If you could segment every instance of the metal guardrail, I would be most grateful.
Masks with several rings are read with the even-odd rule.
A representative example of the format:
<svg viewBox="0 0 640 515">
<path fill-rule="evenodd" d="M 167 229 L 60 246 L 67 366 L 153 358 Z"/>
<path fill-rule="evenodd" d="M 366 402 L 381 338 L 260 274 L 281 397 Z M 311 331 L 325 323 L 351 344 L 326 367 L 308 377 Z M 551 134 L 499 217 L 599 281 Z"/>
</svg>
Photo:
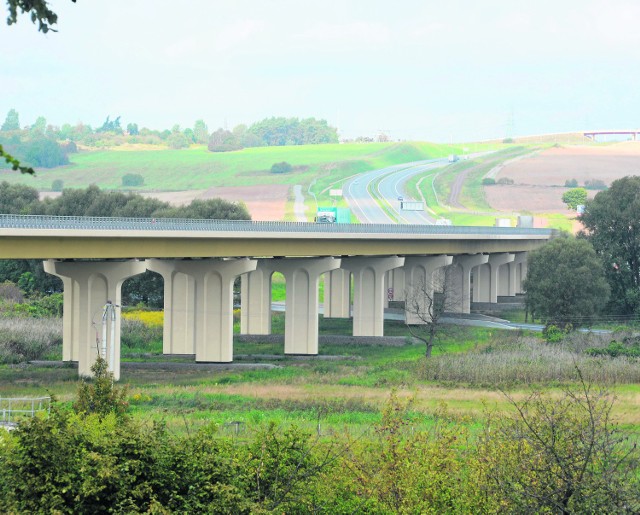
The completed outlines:
<svg viewBox="0 0 640 515">
<path fill-rule="evenodd" d="M 50 413 L 51 397 L 47 397 L 27 398 L 4 398 L 0 397 L 0 426 L 15 427 L 19 421 L 25 418 L 33 417 L 39 412 L 45 412 Z"/>
<path fill-rule="evenodd" d="M 202 219 L 89 217 L 69 216 L 16 215 L 0 214 L 0 228 L 33 229 L 51 229 L 125 231 L 149 230 L 154 231 L 200 231 L 223 232 L 262 232 L 364 234 L 413 234 L 436 235 L 464 235 L 468 234 L 504 236 L 511 235 L 551 236 L 554 231 L 550 229 L 488 227 L 484 226 L 449 226 L 393 224 L 337 224 L 301 222 L 249 221 Z"/>
</svg>

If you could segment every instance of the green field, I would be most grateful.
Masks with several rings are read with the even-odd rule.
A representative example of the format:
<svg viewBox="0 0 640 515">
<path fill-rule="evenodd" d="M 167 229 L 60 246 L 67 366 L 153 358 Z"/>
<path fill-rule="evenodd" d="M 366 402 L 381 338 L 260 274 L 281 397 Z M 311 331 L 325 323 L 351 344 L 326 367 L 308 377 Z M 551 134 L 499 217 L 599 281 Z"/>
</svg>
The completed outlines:
<svg viewBox="0 0 640 515">
<path fill-rule="evenodd" d="M 249 148 L 233 152 L 211 153 L 203 145 L 181 150 L 121 148 L 86 151 L 70 155 L 71 165 L 49 169 L 38 169 L 35 177 L 23 176 L 10 171 L 0 171 L 0 179 L 12 183 L 21 183 L 45 191 L 51 190 L 53 181 L 62 180 L 65 188 L 83 188 L 93 184 L 107 190 L 125 190 L 134 192 L 203 190 L 213 187 L 248 186 L 276 184 L 283 185 L 302 185 L 308 219 L 313 219 L 317 202 L 346 207 L 345 200 L 329 196 L 330 189 L 340 189 L 346 180 L 358 174 L 396 164 L 441 157 L 453 154 L 463 155 L 469 146 L 436 144 L 421 142 L 397 143 L 359 143 Z M 472 144 L 473 152 L 498 151 L 491 154 L 457 162 L 415 177 L 407 183 L 409 197 L 423 199 L 433 215 L 450 219 L 456 225 L 494 225 L 496 215 L 485 201 L 482 180 L 484 174 L 501 161 L 531 152 L 534 147 L 529 145 Z M 446 204 L 457 175 L 470 171 L 463 184 L 459 200 L 465 209 L 457 209 Z M 571 231 L 572 222 L 562 215 L 548 215 L 549 227 Z M 122 184 L 123 175 L 140 174 L 144 179 L 144 186 L 124 188 Z M 294 167 L 292 173 L 274 174 L 269 170 L 273 164 L 284 160 Z M 285 220 L 294 220 L 293 197 L 291 193 L 285 208 Z M 499 216 L 515 219 L 513 214 L 506 213 Z M 384 210 L 387 204 L 379 201 Z"/>
<path fill-rule="evenodd" d="M 243 186 L 261 184 L 308 184 L 316 178 L 318 192 L 353 174 L 398 163 L 443 156 L 458 151 L 457 147 L 426 143 L 369 143 L 365 144 L 338 144 L 249 148 L 233 152 L 213 153 L 200 145 L 181 150 L 103 150 L 89 151 L 71 154 L 71 165 L 49 169 L 38 169 L 36 178 L 22 177 L 6 171 L 2 178 L 11 182 L 23 182 L 43 190 L 49 189 L 53 180 L 62 178 L 65 187 L 85 187 L 92 183 L 104 189 L 122 189 L 122 175 L 136 172 L 144 177 L 144 185 L 134 191 L 177 191 L 195 189 L 204 189 L 216 186 Z M 294 167 L 294 172 L 283 174 L 271 174 L 270 169 L 273 164 L 284 160 Z"/>
<path fill-rule="evenodd" d="M 161 331 L 152 343 L 134 347 L 123 343 L 123 362 L 155 362 L 159 369 L 122 368 L 122 382 L 130 386 L 129 397 L 134 415 L 149 420 L 164 420 L 176 431 L 214 421 L 223 426 L 234 420 L 250 425 L 271 420 L 280 423 L 294 423 L 309 428 L 318 423 L 319 410 L 323 410 L 322 424 L 328 428 L 348 427 L 360 432 L 379 418 L 381 408 L 393 389 L 415 398 L 414 410 L 430 415 L 443 404 L 458 418 L 481 419 L 487 403 L 499 409 L 508 409 L 508 399 L 499 391 L 503 389 L 520 398 L 533 387 L 554 390 L 575 380 L 575 365 L 579 364 L 586 378 L 611 389 L 618 397 L 615 412 L 617 420 L 626 426 L 640 427 L 640 405 L 636 402 L 640 391 L 640 360 L 588 358 L 581 353 L 585 347 L 605 346 L 612 337 L 576 334 L 563 345 L 546 345 L 539 336 L 492 329 L 449 326 L 443 333 L 431 359 L 425 361 L 423 344 L 412 340 L 403 322 L 385 321 L 385 336 L 401 338 L 398 346 L 382 341 L 377 345 L 331 343 L 331 335 L 351 335 L 351 320 L 320 319 L 319 333 L 330 339 L 320 344 L 320 357 L 297 358 L 284 356 L 284 344 L 267 341 L 250 343 L 236 341 L 234 348 L 235 361 L 239 363 L 259 363 L 276 366 L 268 369 L 171 368 L 171 363 L 193 363 L 189 358 L 162 356 Z M 40 396 L 53 394 L 62 402 L 70 402 L 76 392 L 77 372 L 75 368 L 56 368 L 33 365 L 17 367 L 2 364 L 0 368 L 0 397 Z M 272 334 L 284 334 L 284 316 L 275 312 L 272 321 Z M 49 354 L 49 359 L 62 359 L 59 346 Z"/>
</svg>

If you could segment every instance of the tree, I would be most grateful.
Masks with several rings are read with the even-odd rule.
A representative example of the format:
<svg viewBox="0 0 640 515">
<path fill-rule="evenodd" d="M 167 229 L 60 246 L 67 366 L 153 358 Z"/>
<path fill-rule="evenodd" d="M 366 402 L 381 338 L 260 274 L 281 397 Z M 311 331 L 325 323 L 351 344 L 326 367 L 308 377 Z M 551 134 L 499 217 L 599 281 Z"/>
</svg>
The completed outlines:
<svg viewBox="0 0 640 515">
<path fill-rule="evenodd" d="M 454 293 L 452 282 L 446 278 L 451 273 L 452 267 L 447 266 L 437 269 L 432 273 L 432 277 L 422 277 L 409 287 L 405 293 L 405 310 L 407 314 L 407 327 L 412 336 L 425 343 L 425 354 L 427 358 L 431 357 L 436 340 L 442 329 L 442 318 L 445 312 L 455 311 L 460 302 L 460 297 Z"/>
<path fill-rule="evenodd" d="M 95 133 L 106 133 L 108 132 L 116 134 L 122 134 L 123 132 L 120 121 L 120 116 L 116 117 L 114 120 L 110 120 L 110 116 L 107 116 L 106 120 L 100 128 L 96 129 Z"/>
<path fill-rule="evenodd" d="M 526 306 L 529 313 L 547 323 L 563 328 L 569 324 L 582 325 L 590 322 L 601 310 L 608 300 L 610 290 L 605 278 L 602 264 L 590 243 L 582 239 L 560 237 L 551 241 L 541 248 L 530 253 L 528 257 L 528 271 L 523 286 L 526 292 Z"/>
<path fill-rule="evenodd" d="M 132 136 L 140 134 L 139 133 L 139 129 L 137 124 L 135 123 L 131 123 L 127 124 L 127 130 L 128 134 Z"/>
<path fill-rule="evenodd" d="M 167 137 L 166 142 L 168 146 L 172 149 L 180 149 L 189 147 L 190 143 L 189 139 L 182 132 L 178 131 L 173 133 Z"/>
<path fill-rule="evenodd" d="M 5 151 L 1 143 L 0 145 L 0 161 L 3 157 L 6 162 L 11 166 L 12 170 L 17 171 L 19 170 L 22 174 L 26 174 L 35 175 L 35 172 L 32 167 L 21 165 L 20 161 L 12 155 Z"/>
<path fill-rule="evenodd" d="M 271 173 L 279 174 L 291 172 L 293 169 L 292 165 L 285 161 L 282 162 L 274 163 L 271 168 Z"/>
<path fill-rule="evenodd" d="M 56 141 L 37 132 L 35 136 L 29 139 L 21 145 L 20 152 L 26 161 L 30 164 L 38 167 L 47 168 L 53 168 L 59 166 L 68 164 L 69 162 L 65 149 Z"/>
<path fill-rule="evenodd" d="M 18 112 L 14 109 L 10 109 L 8 113 L 4 122 L 0 128 L 1 132 L 19 130 L 20 128 L 19 120 L 19 116 Z"/>
<path fill-rule="evenodd" d="M 90 367 L 94 377 L 90 380 L 83 380 L 78 389 L 78 395 L 76 400 L 73 405 L 74 411 L 87 415 L 93 413 L 97 414 L 101 418 L 112 413 L 119 417 L 124 417 L 128 406 L 127 400 L 127 387 L 119 387 L 114 384 L 114 378 L 113 373 L 108 370 L 108 362 L 102 357 L 98 356 L 95 363 Z"/>
<path fill-rule="evenodd" d="M 139 174 L 125 174 L 122 178 L 122 185 L 126 187 L 133 187 L 142 186 L 144 183 L 144 177 Z"/>
<path fill-rule="evenodd" d="M 578 187 L 578 181 L 575 179 L 569 179 L 565 181 L 565 185 L 564 186 L 568 188 L 574 188 Z"/>
<path fill-rule="evenodd" d="M 204 120 L 199 120 L 195 121 L 193 131 L 195 142 L 201 144 L 207 144 L 209 140 L 209 135 L 208 128 Z"/>
<path fill-rule="evenodd" d="M 208 150 L 214 152 L 222 152 L 238 150 L 242 148 L 234 136 L 230 131 L 220 128 L 212 133 L 209 139 L 208 146 Z"/>
<path fill-rule="evenodd" d="M 32 135 L 39 136 L 44 136 L 47 128 L 47 122 L 45 117 L 39 116 L 36 120 L 36 122 L 31 126 L 30 131 Z"/>
<path fill-rule="evenodd" d="M 598 192 L 594 198 L 586 202 L 581 221 L 585 228 L 582 234 L 593 246 L 605 265 L 606 276 L 612 291 L 610 310 L 626 314 L 636 313 L 640 312 L 640 176 L 629 176 L 612 182 L 608 190 Z"/>
<path fill-rule="evenodd" d="M 33 214 L 33 207 L 39 203 L 39 194 L 37 189 L 23 185 L 13 184 L 3 181 L 0 185 L 0 213 L 5 214 Z"/>
<path fill-rule="evenodd" d="M 578 205 L 584 205 L 587 199 L 587 192 L 585 188 L 573 188 L 566 191 L 562 196 L 562 201 L 567 205 L 569 209 L 576 210 Z"/>
<path fill-rule="evenodd" d="M 30 13 L 31 22 L 35 23 L 38 22 L 38 30 L 44 33 L 49 31 L 58 32 L 50 26 L 57 23 L 57 15 L 49 9 L 46 0 L 7 0 L 9 12 L 9 16 L 6 24 L 11 25 L 17 22 L 18 12 L 22 13 Z M 70 0 L 75 3 L 77 0 Z"/>
</svg>

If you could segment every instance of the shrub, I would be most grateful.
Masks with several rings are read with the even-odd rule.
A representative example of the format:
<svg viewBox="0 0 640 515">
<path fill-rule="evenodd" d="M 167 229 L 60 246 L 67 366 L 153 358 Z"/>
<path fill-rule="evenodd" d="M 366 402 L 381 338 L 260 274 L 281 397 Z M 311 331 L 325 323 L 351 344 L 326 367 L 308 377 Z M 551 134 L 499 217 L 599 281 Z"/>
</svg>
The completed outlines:
<svg viewBox="0 0 640 515">
<path fill-rule="evenodd" d="M 589 190 L 603 190 L 607 189 L 607 185 L 602 180 L 598 179 L 595 179 L 591 180 L 586 180 L 584 184 L 584 187 Z"/>
<path fill-rule="evenodd" d="M 208 149 L 209 151 L 214 152 L 226 152 L 240 150 L 242 149 L 242 146 L 233 144 L 223 144 L 213 145 L 209 144 Z"/>
<path fill-rule="evenodd" d="M 140 320 L 122 317 L 121 330 L 121 343 L 124 347 L 140 349 L 149 349 L 155 342 L 162 341 L 163 330 L 162 325 L 147 325 Z"/>
<path fill-rule="evenodd" d="M 637 454 L 636 445 L 611 420 L 613 398 L 608 392 L 597 389 L 584 382 L 578 369 L 579 382 L 576 386 L 565 388 L 560 398 L 554 398 L 547 393 L 534 392 L 522 401 L 516 401 L 507 396 L 514 409 L 512 415 L 500 414 L 486 423 L 484 436 L 481 440 L 480 456 L 487 479 L 488 494 L 502 500 L 500 512 L 511 513 L 637 513 L 640 506 L 639 486 L 636 466 Z"/>
<path fill-rule="evenodd" d="M 569 209 L 576 210 L 578 205 L 584 205 L 587 199 L 587 192 L 585 188 L 574 188 L 566 191 L 562 196 L 562 201 L 566 204 Z"/>
<path fill-rule="evenodd" d="M 51 190 L 55 192 L 61 192 L 63 189 L 63 182 L 61 179 L 57 179 L 52 182 Z"/>
<path fill-rule="evenodd" d="M 495 185 L 496 183 L 495 179 L 491 178 L 483 178 L 482 181 L 482 185 L 486 186 Z"/>
<path fill-rule="evenodd" d="M 0 284 L 0 297 L 3 301 L 7 301 L 11 303 L 21 303 L 24 299 L 24 295 L 20 288 L 16 285 L 10 281 L 6 281 Z"/>
<path fill-rule="evenodd" d="M 125 174 L 122 178 L 122 185 L 126 187 L 136 187 L 144 185 L 144 179 L 142 175 L 138 174 Z"/>
<path fill-rule="evenodd" d="M 502 185 L 510 185 L 514 184 L 514 180 L 510 178 L 505 177 L 501 177 L 503 178 L 498 179 L 497 184 Z"/>
<path fill-rule="evenodd" d="M 505 138 L 504 138 L 502 142 L 505 144 L 510 144 L 515 143 L 515 140 L 513 138 L 509 137 Z"/>
<path fill-rule="evenodd" d="M 271 173 L 275 173 L 277 174 L 284 173 L 288 173 L 292 171 L 293 169 L 292 165 L 287 162 L 283 161 L 284 162 L 274 163 L 271 168 Z"/>
</svg>

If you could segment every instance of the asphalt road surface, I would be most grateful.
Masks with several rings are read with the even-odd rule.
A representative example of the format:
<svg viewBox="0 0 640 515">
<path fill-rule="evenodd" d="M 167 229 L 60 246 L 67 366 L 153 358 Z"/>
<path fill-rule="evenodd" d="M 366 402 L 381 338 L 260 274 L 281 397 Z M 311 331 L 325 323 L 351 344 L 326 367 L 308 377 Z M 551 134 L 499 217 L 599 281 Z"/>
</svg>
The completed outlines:
<svg viewBox="0 0 640 515">
<path fill-rule="evenodd" d="M 425 211 L 410 211 L 402 210 L 400 198 L 404 201 L 422 201 L 422 199 L 409 198 L 405 190 L 407 181 L 417 174 L 423 174 L 429 171 L 434 171 L 448 164 L 447 158 L 435 159 L 402 164 L 372 171 L 361 174 L 346 182 L 343 188 L 343 194 L 351 210 L 362 223 L 392 223 L 415 224 L 433 224 L 436 220 Z M 385 205 L 386 211 L 381 205 Z"/>
</svg>

